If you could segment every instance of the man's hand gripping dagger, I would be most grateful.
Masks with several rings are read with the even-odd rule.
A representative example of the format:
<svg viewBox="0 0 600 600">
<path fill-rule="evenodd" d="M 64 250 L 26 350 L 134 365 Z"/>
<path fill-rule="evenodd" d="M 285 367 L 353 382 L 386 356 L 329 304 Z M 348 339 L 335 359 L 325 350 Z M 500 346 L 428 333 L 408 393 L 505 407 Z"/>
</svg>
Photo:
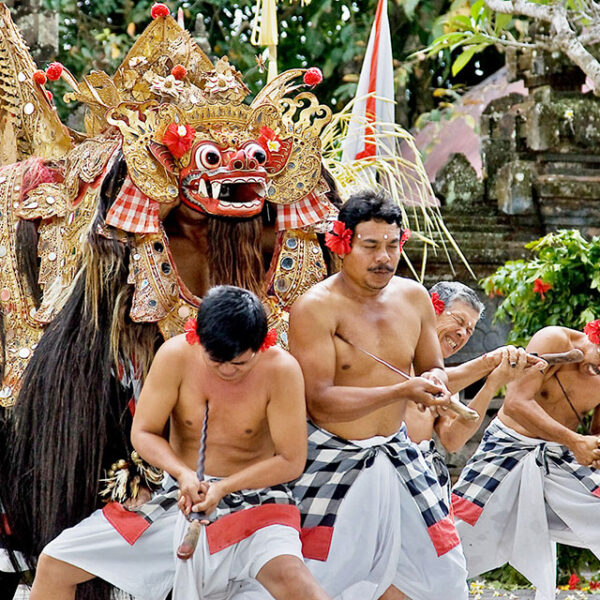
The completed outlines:
<svg viewBox="0 0 600 600">
<path fill-rule="evenodd" d="M 190 524 L 182 542 L 178 548 L 177 553 L 177 557 L 182 560 L 187 560 L 192 557 L 196 548 L 202 526 L 208 524 L 207 515 L 203 512 L 196 512 L 190 511 L 188 517 Z M 207 401 L 206 405 L 201 437 L 196 473 L 199 481 L 203 483 L 204 477 L 205 455 L 209 406 Z M 183 493 L 178 504 L 182 509 L 182 503 L 186 501 Z M 205 488 L 204 492 L 208 491 Z"/>
</svg>

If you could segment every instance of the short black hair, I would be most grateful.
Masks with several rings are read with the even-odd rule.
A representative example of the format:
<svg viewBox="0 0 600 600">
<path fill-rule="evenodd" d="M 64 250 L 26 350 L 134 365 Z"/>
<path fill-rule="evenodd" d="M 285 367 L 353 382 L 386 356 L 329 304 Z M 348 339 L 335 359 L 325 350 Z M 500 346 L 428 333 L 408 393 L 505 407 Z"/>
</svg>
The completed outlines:
<svg viewBox="0 0 600 600">
<path fill-rule="evenodd" d="M 400 229 L 402 234 L 403 227 L 402 214 L 400 207 L 393 202 L 387 193 L 383 191 L 362 190 L 351 195 L 344 204 L 339 213 L 338 219 L 344 223 L 346 227 L 355 231 L 356 226 L 360 223 L 372 220 L 376 220 L 383 221 L 389 224 L 396 224 Z"/>
<path fill-rule="evenodd" d="M 210 289 L 203 298 L 197 315 L 197 332 L 201 343 L 211 359 L 220 362 L 228 362 L 250 349 L 255 352 L 259 350 L 265 339 L 267 332 L 267 318 L 265 310 L 260 300 L 256 295 L 249 291 L 238 287 L 221 285 Z"/>
</svg>

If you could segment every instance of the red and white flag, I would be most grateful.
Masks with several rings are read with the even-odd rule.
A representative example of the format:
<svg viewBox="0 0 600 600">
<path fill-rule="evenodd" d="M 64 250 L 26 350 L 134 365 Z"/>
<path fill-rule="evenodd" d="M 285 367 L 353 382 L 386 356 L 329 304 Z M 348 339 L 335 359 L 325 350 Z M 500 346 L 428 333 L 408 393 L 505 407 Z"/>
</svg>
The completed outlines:
<svg viewBox="0 0 600 600">
<path fill-rule="evenodd" d="M 384 141 L 386 132 L 390 131 L 395 121 L 394 106 L 394 88 L 391 38 L 386 0 L 379 0 L 374 23 L 370 35 L 367 49 L 360 76 L 347 135 L 342 144 L 342 162 L 351 162 L 358 159 L 377 156 L 377 148 L 372 136 L 377 135 L 392 152 L 394 147 L 394 139 L 391 135 L 388 141 Z"/>
</svg>

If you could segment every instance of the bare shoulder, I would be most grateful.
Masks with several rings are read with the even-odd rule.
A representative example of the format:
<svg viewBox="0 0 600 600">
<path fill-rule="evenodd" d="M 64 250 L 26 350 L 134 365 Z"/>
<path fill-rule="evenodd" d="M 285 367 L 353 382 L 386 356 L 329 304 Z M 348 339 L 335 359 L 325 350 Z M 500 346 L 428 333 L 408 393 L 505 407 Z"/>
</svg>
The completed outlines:
<svg viewBox="0 0 600 600">
<path fill-rule="evenodd" d="M 264 353 L 265 373 L 271 380 L 285 381 L 302 373 L 298 361 L 287 351 L 277 346 L 273 346 Z"/>
<path fill-rule="evenodd" d="M 574 334 L 578 335 L 578 332 L 564 327 L 556 326 L 550 326 L 542 329 L 535 333 L 528 344 L 527 349 L 530 352 L 535 352 L 539 354 L 546 353 L 555 353 L 567 351 L 573 348 L 572 338 Z"/>
<path fill-rule="evenodd" d="M 309 318 L 313 319 L 317 319 L 322 322 L 335 314 L 334 308 L 336 297 L 340 295 L 336 289 L 335 275 L 314 285 L 297 300 L 292 306 L 290 310 L 290 321 Z"/>
<path fill-rule="evenodd" d="M 191 353 L 191 347 L 187 342 L 184 333 L 173 337 L 165 341 L 158 349 L 153 360 L 152 367 L 156 372 L 157 368 L 162 369 L 174 369 L 174 372 L 179 372 L 180 368 L 188 359 Z"/>
<path fill-rule="evenodd" d="M 392 279 L 388 285 L 389 290 L 400 303 L 409 302 L 415 306 L 429 306 L 431 303 L 428 291 L 426 289 L 423 285 L 411 279 L 395 276 Z"/>
</svg>

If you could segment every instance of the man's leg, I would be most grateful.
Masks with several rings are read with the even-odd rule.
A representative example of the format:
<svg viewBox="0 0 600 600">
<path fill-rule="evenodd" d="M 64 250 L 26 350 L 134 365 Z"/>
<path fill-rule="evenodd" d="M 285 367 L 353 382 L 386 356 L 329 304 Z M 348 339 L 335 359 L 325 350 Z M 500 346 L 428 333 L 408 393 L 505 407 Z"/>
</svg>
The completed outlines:
<svg viewBox="0 0 600 600">
<path fill-rule="evenodd" d="M 326 600 L 330 598 L 314 579 L 306 566 L 300 558 L 290 555 L 282 555 L 272 559 L 261 568 L 256 578 L 276 600 Z"/>
<path fill-rule="evenodd" d="M 405 600 L 406 598 L 403 592 L 402 592 L 392 585 L 386 591 L 378 600 Z"/>
<path fill-rule="evenodd" d="M 36 574 L 30 596 L 30 600 L 73 600 L 75 596 L 77 585 L 90 580 L 95 576 L 70 564 L 56 559 L 42 553 L 40 556 L 37 567 Z"/>
</svg>

